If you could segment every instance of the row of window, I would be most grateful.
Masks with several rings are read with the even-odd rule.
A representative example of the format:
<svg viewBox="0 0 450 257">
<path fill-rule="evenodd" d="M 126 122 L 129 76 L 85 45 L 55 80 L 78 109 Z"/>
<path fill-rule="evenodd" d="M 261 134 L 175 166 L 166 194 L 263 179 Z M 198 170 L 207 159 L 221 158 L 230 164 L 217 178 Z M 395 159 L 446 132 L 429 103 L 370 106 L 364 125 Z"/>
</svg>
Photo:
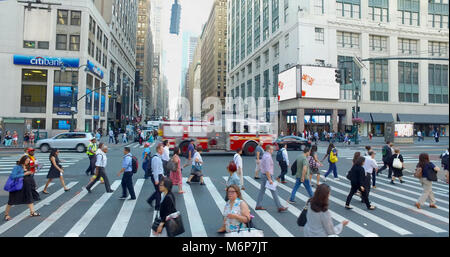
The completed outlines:
<svg viewBox="0 0 450 257">
<path fill-rule="evenodd" d="M 69 11 L 67 10 L 58 10 L 57 13 L 57 24 L 62 25 L 69 25 Z M 70 25 L 75 26 L 81 26 L 81 11 L 70 11 Z"/>
</svg>

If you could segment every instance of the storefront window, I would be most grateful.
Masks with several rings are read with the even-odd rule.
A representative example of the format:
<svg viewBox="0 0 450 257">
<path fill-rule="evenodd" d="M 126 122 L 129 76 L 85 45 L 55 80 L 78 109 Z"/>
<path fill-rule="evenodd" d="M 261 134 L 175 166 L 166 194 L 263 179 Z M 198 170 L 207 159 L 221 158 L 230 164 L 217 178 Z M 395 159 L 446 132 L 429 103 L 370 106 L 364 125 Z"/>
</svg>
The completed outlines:
<svg viewBox="0 0 450 257">
<path fill-rule="evenodd" d="M 46 113 L 46 104 L 47 82 L 47 70 L 37 70 L 23 69 L 22 71 L 21 106 L 21 113 Z"/>
<path fill-rule="evenodd" d="M 72 103 L 72 87 L 64 86 L 54 86 L 53 101 L 53 113 L 64 112 L 69 112 L 71 111 Z M 75 86 L 74 90 L 75 94 L 75 98 L 76 100 L 78 96 L 77 93 L 77 89 Z"/>
<path fill-rule="evenodd" d="M 52 119 L 52 129 L 63 130 L 70 130 L 70 119 Z M 77 121 L 78 120 L 74 119 L 74 128 L 76 128 L 76 125 Z"/>
</svg>

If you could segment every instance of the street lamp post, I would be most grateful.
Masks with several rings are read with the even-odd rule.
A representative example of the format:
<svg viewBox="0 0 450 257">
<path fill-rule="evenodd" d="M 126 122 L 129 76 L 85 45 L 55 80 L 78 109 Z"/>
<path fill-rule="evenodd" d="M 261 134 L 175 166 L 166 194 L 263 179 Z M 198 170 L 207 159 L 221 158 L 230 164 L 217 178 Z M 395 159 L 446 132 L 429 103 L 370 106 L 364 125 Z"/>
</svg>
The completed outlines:
<svg viewBox="0 0 450 257">
<path fill-rule="evenodd" d="M 356 103 L 355 114 L 355 118 L 358 119 L 359 109 L 359 101 L 361 86 L 357 84 L 355 88 Z M 356 128 L 355 135 L 355 144 L 359 144 L 359 139 L 358 141 L 359 133 L 359 125 L 360 124 L 356 123 L 355 128 Z M 364 86 L 366 85 L 366 81 L 367 80 L 363 79 L 360 84 L 362 84 L 362 86 Z"/>
</svg>

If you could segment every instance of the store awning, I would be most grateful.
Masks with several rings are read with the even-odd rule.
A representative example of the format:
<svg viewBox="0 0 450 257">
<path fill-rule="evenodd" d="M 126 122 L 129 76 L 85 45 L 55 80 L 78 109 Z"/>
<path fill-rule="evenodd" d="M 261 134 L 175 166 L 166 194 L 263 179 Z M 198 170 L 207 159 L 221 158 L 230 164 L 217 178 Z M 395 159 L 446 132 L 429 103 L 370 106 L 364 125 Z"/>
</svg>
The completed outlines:
<svg viewBox="0 0 450 257">
<path fill-rule="evenodd" d="M 372 123 L 372 119 L 370 113 L 359 112 L 358 114 L 358 118 L 361 118 L 364 122 L 365 123 Z M 353 114 L 353 118 L 356 118 L 355 114 Z"/>
<path fill-rule="evenodd" d="M 398 120 L 401 122 L 413 122 L 417 124 L 449 124 L 449 115 L 437 115 L 411 114 L 398 114 Z"/>
<path fill-rule="evenodd" d="M 394 122 L 394 120 L 392 114 L 388 113 L 371 113 L 371 115 L 373 123 L 379 123 Z"/>
</svg>

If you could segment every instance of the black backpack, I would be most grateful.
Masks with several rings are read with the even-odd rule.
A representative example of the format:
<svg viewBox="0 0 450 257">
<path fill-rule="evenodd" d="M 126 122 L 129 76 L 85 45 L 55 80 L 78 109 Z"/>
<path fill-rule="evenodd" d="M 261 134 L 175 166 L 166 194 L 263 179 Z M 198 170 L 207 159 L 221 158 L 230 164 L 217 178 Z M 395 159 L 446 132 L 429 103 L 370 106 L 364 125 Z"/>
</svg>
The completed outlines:
<svg viewBox="0 0 450 257">
<path fill-rule="evenodd" d="M 283 157 L 282 149 L 278 150 L 278 151 L 276 155 L 276 159 L 278 162 L 282 162 L 284 160 Z"/>
<path fill-rule="evenodd" d="M 147 174 L 152 174 L 153 170 L 152 172 L 152 164 L 151 166 L 153 158 L 157 156 L 155 155 L 154 155 L 150 157 L 148 161 L 147 168 Z"/>
<path fill-rule="evenodd" d="M 133 173 L 137 173 L 138 169 L 138 160 L 135 156 L 131 156 L 132 160 L 132 171 Z"/>
<path fill-rule="evenodd" d="M 441 164 L 444 168 L 446 170 L 450 169 L 449 168 L 449 154 L 444 154 L 441 158 Z"/>
<path fill-rule="evenodd" d="M 297 172 L 297 160 L 295 160 L 291 167 L 291 172 L 292 176 L 295 176 Z"/>
</svg>

